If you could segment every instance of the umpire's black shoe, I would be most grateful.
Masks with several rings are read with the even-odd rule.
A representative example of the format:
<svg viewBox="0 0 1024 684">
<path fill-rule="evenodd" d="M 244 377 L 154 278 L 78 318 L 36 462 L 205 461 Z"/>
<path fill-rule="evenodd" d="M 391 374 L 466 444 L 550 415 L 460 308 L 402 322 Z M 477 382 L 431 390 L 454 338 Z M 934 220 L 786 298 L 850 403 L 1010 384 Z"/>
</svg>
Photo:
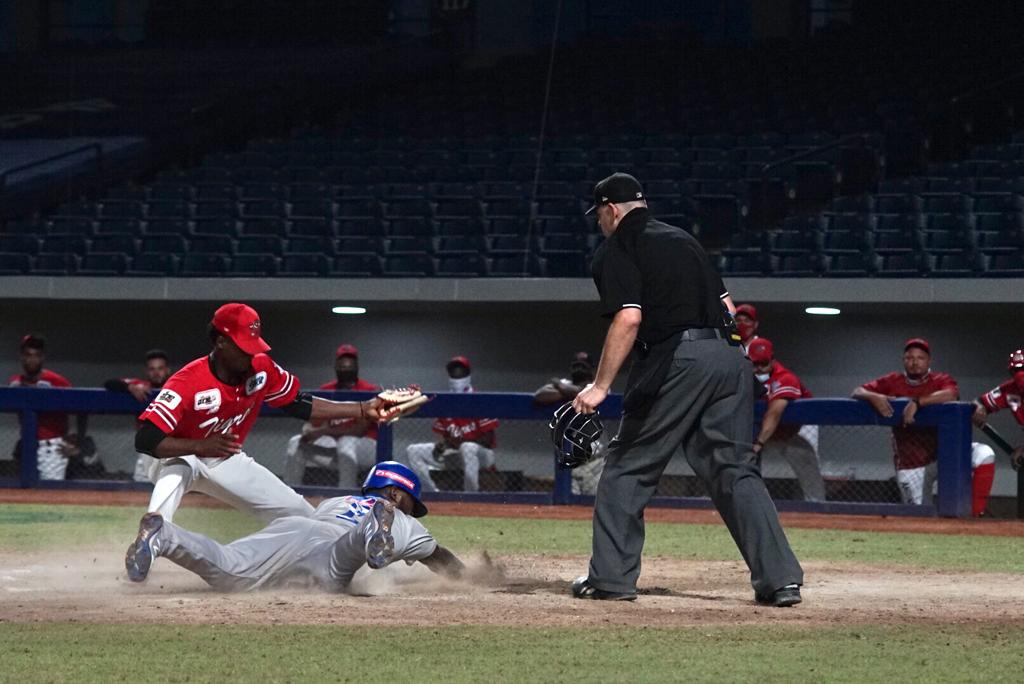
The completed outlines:
<svg viewBox="0 0 1024 684">
<path fill-rule="evenodd" d="M 572 586 L 572 594 L 574 598 L 600 600 L 629 601 L 634 601 L 638 596 L 634 593 L 624 593 L 608 591 L 599 589 L 590 584 L 588 576 L 582 576 L 573 581 Z"/>
<path fill-rule="evenodd" d="M 755 600 L 758 604 L 776 607 L 789 607 L 801 603 L 802 599 L 799 585 L 793 584 L 781 588 L 769 595 L 755 593 Z"/>
</svg>

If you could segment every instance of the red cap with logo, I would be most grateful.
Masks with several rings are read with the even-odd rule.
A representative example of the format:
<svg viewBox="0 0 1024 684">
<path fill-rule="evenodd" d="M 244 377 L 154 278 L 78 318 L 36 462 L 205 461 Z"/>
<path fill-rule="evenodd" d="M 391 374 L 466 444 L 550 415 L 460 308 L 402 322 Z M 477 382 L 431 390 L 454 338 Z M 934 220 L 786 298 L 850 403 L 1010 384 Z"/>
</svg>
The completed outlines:
<svg viewBox="0 0 1024 684">
<path fill-rule="evenodd" d="M 217 309 L 213 317 L 212 326 L 219 332 L 231 339 L 243 352 L 252 355 L 269 351 L 271 347 L 261 338 L 261 325 L 259 316 L 253 308 L 241 303 L 228 303 Z"/>
<path fill-rule="evenodd" d="M 753 320 L 758 321 L 757 309 L 752 304 L 741 304 L 736 307 L 735 315 L 743 315 L 747 316 Z"/>
<path fill-rule="evenodd" d="M 905 342 L 904 347 L 905 352 L 911 348 L 916 347 L 922 349 L 926 354 L 931 355 L 930 346 L 926 340 L 922 338 L 911 338 Z"/>
<path fill-rule="evenodd" d="M 336 351 L 336 358 L 343 356 L 350 356 L 358 358 L 359 353 L 357 348 L 353 345 L 349 344 L 341 344 Z"/>
<path fill-rule="evenodd" d="M 446 368 L 449 369 L 454 365 L 460 365 L 464 366 L 467 370 L 471 370 L 471 366 L 470 362 L 468 358 L 464 356 L 453 356 L 446 365 Z"/>
<path fill-rule="evenodd" d="M 747 355 L 753 363 L 759 364 L 764 363 L 774 358 L 774 352 L 773 345 L 769 339 L 759 337 L 751 342 L 747 350 Z"/>
</svg>

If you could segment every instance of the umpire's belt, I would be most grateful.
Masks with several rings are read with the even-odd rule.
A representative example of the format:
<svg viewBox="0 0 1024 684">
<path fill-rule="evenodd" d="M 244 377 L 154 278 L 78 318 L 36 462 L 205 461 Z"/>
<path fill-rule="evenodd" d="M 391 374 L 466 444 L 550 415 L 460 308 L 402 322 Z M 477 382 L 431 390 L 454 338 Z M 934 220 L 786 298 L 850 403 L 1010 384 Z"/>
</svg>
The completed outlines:
<svg viewBox="0 0 1024 684">
<path fill-rule="evenodd" d="M 726 334 L 723 330 L 716 328 L 691 328 L 677 333 L 658 343 L 652 344 L 639 339 L 635 340 L 634 345 L 634 352 L 642 359 L 646 358 L 650 353 L 653 346 L 670 346 L 673 350 L 676 343 L 701 340 L 714 339 L 728 339 Z"/>
</svg>

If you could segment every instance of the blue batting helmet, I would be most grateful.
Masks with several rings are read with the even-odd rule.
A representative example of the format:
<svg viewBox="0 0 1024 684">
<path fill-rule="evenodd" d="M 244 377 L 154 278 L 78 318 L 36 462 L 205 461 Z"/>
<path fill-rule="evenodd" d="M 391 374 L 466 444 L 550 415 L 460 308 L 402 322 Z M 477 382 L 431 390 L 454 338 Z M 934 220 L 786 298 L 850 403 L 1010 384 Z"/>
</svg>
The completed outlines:
<svg viewBox="0 0 1024 684">
<path fill-rule="evenodd" d="M 363 494 L 372 489 L 382 489 L 388 486 L 394 486 L 410 494 L 414 501 L 413 517 L 421 517 L 427 514 L 427 509 L 420 499 L 421 486 L 418 476 L 407 466 L 396 461 L 384 461 L 376 464 L 369 472 L 362 486 Z"/>
</svg>

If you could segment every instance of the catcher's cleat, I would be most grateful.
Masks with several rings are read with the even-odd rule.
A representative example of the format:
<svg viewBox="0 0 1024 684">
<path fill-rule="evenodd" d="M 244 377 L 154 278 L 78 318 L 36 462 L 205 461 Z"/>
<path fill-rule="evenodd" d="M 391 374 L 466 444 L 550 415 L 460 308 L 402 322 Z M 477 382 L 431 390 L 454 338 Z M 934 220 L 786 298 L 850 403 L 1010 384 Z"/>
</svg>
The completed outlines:
<svg viewBox="0 0 1024 684">
<path fill-rule="evenodd" d="M 385 567 L 391 562 L 394 552 L 394 539 L 391 532 L 395 514 L 395 507 L 392 502 L 378 499 L 372 507 L 368 528 L 370 532 L 367 542 L 367 565 L 373 569 L 379 569 Z"/>
<path fill-rule="evenodd" d="M 637 597 L 636 593 L 624 593 L 602 590 L 595 587 L 590 583 L 588 576 L 582 576 L 573 581 L 571 590 L 574 598 L 600 600 L 627 601 L 634 601 Z"/>
<path fill-rule="evenodd" d="M 758 604 L 776 607 L 789 607 L 801 603 L 802 599 L 799 585 L 791 584 L 777 590 L 770 595 L 760 594 L 755 593 L 755 600 Z"/>
<path fill-rule="evenodd" d="M 125 566 L 129 580 L 133 582 L 143 582 L 147 577 L 155 557 L 159 553 L 155 537 L 162 528 L 164 520 L 159 513 L 147 513 L 140 521 L 138 534 L 135 540 L 129 547 L 125 556 Z"/>
</svg>

